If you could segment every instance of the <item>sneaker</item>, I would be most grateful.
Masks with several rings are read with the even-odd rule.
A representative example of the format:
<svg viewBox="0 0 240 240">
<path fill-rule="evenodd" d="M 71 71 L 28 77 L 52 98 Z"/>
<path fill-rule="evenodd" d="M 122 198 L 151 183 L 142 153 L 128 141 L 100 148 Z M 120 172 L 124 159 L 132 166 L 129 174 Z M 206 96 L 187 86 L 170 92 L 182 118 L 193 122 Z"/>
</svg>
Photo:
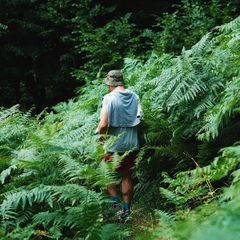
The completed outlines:
<svg viewBox="0 0 240 240">
<path fill-rule="evenodd" d="M 114 203 L 113 206 L 113 210 L 112 208 L 114 215 L 119 217 L 121 214 L 121 208 L 119 203 Z"/>
<path fill-rule="evenodd" d="M 121 217 L 122 211 L 119 203 L 113 203 L 111 211 L 108 214 L 108 218 L 111 222 L 115 222 L 121 220 Z"/>
<path fill-rule="evenodd" d="M 120 210 L 120 204 L 115 202 L 114 202 L 112 206 L 113 208 L 113 210 Z"/>
<path fill-rule="evenodd" d="M 130 220 L 130 213 L 131 215 L 130 210 L 125 210 L 125 208 L 122 212 L 121 217 L 123 222 L 125 222 L 129 220 Z"/>
</svg>

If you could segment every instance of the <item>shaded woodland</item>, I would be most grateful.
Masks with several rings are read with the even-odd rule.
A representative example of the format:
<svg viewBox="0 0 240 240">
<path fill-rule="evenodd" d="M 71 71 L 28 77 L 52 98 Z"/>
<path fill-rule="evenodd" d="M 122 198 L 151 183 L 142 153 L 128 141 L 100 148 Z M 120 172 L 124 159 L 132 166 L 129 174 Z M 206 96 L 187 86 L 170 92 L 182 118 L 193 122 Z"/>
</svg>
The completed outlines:
<svg viewBox="0 0 240 240">
<path fill-rule="evenodd" d="M 240 168 L 240 100 L 239 96 L 240 76 L 240 29 L 239 4 L 237 0 L 227 1 L 138 1 L 73 1 L 1 0 L 0 5 L 0 31 L 1 77 L 0 102 L 0 238 L 6 240 L 18 239 L 107 240 L 115 239 L 124 240 L 223 240 L 240 239 Z M 109 218 L 110 201 L 105 189 L 108 184 L 118 181 L 119 177 L 114 170 L 121 158 L 116 154 L 112 162 L 99 161 L 105 155 L 108 145 L 115 139 L 110 137 L 104 144 L 100 144 L 98 135 L 94 134 L 99 118 L 102 96 L 108 92 L 103 80 L 106 74 L 112 68 L 122 69 L 128 88 L 133 90 L 139 95 L 144 113 L 140 127 L 141 148 L 133 172 L 135 186 L 130 221 L 120 222 Z"/>
<path fill-rule="evenodd" d="M 141 58 L 154 49 L 159 52 L 172 52 L 178 55 L 183 47 L 189 47 L 214 26 L 224 23 L 237 16 L 237 1 L 217 1 L 195 2 L 191 7 L 191 1 L 135 1 L 87 1 L 27 1 L 20 0 L 12 1 L 2 0 L 0 4 L 0 20 L 1 26 L 0 49 L 1 81 L 0 96 L 0 105 L 4 107 L 10 107 L 15 104 L 20 104 L 21 108 L 26 110 L 33 107 L 38 114 L 47 107 L 51 107 L 59 102 L 75 97 L 78 88 L 87 82 L 93 80 L 99 71 L 103 76 L 110 68 L 122 68 L 124 64 L 122 60 L 126 57 L 134 57 Z M 195 13 L 190 11 L 196 8 Z"/>
</svg>

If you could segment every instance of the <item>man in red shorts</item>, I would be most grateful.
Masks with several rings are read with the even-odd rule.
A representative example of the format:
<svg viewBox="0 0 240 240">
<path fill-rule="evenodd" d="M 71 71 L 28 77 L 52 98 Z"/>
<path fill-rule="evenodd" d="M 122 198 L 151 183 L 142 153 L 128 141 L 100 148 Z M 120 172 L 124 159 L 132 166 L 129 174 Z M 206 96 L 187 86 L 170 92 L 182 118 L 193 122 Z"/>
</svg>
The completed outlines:
<svg viewBox="0 0 240 240">
<path fill-rule="evenodd" d="M 132 90 L 125 89 L 123 75 L 121 71 L 117 70 L 111 70 L 107 75 L 105 82 L 108 85 L 110 93 L 106 94 L 103 98 L 99 125 L 97 130 L 98 134 L 103 134 L 107 133 L 108 135 L 119 136 L 109 148 L 106 156 L 106 160 L 110 159 L 113 153 L 117 153 L 122 156 L 126 152 L 131 151 L 122 161 L 116 170 L 119 172 L 122 180 L 121 187 L 123 202 L 123 206 L 122 217 L 125 221 L 130 214 L 130 204 L 132 199 L 134 186 L 131 174 L 131 170 L 135 165 L 135 160 L 139 149 L 138 130 L 138 126 L 140 122 L 140 112 L 141 110 L 138 96 Z M 107 186 L 107 190 L 114 203 L 114 207 L 116 210 L 120 209 L 119 200 L 117 193 L 117 189 L 115 184 Z"/>
</svg>

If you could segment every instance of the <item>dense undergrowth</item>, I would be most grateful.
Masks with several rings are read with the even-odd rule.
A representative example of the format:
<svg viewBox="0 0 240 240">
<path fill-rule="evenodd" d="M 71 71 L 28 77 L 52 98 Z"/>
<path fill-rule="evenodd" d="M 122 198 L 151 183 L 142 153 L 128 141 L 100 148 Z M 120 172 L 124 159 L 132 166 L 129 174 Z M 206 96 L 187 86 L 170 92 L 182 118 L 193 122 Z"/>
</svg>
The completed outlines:
<svg viewBox="0 0 240 240">
<path fill-rule="evenodd" d="M 140 96 L 144 114 L 140 129 L 141 148 L 134 174 L 136 184 L 133 202 L 132 221 L 125 224 L 108 221 L 107 214 L 110 204 L 105 188 L 109 182 L 119 180 L 113 171 L 118 159 L 110 163 L 100 162 L 109 142 L 100 145 L 94 131 L 98 122 L 101 99 L 107 90 L 101 77 L 91 81 L 79 90 L 79 96 L 67 102 L 63 102 L 33 118 L 30 112 L 21 112 L 18 105 L 8 109 L 0 109 L 0 150 L 1 188 L 0 192 L 1 214 L 0 236 L 4 239 L 151 239 L 187 239 L 191 240 L 210 239 L 238 239 L 240 235 L 239 167 L 240 155 L 239 137 L 240 133 L 239 115 L 240 107 L 239 92 L 240 76 L 239 71 L 240 57 L 240 17 L 233 21 L 217 28 L 203 36 L 201 40 L 189 49 L 183 49 L 179 57 L 168 54 L 158 55 L 153 52 L 146 61 L 127 58 L 123 70 L 128 88 L 133 89 Z"/>
</svg>

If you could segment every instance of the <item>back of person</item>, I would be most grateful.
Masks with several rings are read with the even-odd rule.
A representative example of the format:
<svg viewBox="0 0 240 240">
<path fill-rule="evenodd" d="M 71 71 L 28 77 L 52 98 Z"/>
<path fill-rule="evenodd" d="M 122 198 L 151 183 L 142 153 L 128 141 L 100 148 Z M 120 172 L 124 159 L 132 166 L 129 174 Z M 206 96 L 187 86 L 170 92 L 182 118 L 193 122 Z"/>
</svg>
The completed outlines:
<svg viewBox="0 0 240 240">
<path fill-rule="evenodd" d="M 137 95 L 133 92 L 127 89 L 121 90 L 116 89 L 104 96 L 104 98 L 108 111 L 108 134 L 118 137 L 116 141 L 109 147 L 109 152 L 115 152 L 122 153 L 131 150 L 139 150 L 138 131 L 138 124 L 141 122 L 137 115 L 138 111 L 139 103 L 139 99 Z"/>
</svg>

